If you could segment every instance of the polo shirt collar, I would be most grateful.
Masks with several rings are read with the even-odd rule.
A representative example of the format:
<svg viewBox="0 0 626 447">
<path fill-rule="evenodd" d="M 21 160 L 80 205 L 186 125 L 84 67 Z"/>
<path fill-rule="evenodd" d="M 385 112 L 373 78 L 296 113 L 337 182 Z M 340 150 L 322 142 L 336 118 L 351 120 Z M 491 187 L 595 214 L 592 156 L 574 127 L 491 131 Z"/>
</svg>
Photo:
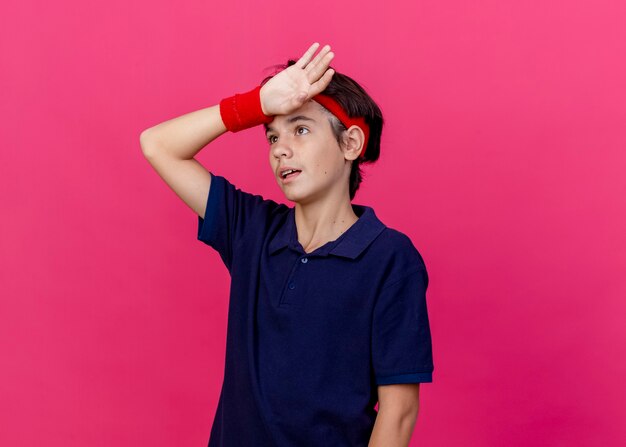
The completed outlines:
<svg viewBox="0 0 626 447">
<path fill-rule="evenodd" d="M 359 218 L 352 226 L 335 241 L 333 241 L 314 251 L 315 254 L 324 255 L 332 254 L 349 258 L 354 259 L 360 255 L 369 245 L 386 227 L 378 218 L 372 207 L 361 205 L 351 204 L 355 213 Z M 280 249 L 288 246 L 295 250 L 301 250 L 297 238 L 297 229 L 295 223 L 295 209 L 293 206 L 288 212 L 285 223 L 279 228 L 268 244 L 269 254 L 271 255 Z"/>
</svg>

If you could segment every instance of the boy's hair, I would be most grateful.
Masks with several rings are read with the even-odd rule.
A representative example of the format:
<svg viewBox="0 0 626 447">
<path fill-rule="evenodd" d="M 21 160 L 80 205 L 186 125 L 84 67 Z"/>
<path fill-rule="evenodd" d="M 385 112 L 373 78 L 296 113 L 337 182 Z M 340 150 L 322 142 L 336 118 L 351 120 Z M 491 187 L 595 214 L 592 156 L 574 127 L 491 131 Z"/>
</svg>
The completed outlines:
<svg viewBox="0 0 626 447">
<path fill-rule="evenodd" d="M 329 84 L 322 93 L 331 97 L 337 101 L 350 117 L 363 117 L 370 128 L 368 145 L 363 148 L 365 155 L 352 161 L 351 171 L 349 181 L 349 190 L 350 200 L 353 199 L 364 177 L 360 165 L 364 163 L 372 163 L 379 160 L 381 135 L 384 122 L 380 108 L 359 84 L 348 76 L 338 72 L 332 67 L 335 72 Z M 337 141 L 341 146 L 346 128 L 332 113 L 322 106 L 329 119 L 332 130 Z M 273 74 L 265 78 L 260 84 L 263 85 L 279 72 L 296 63 L 295 59 L 289 59 L 287 64 L 272 66 L 279 69 Z"/>
</svg>

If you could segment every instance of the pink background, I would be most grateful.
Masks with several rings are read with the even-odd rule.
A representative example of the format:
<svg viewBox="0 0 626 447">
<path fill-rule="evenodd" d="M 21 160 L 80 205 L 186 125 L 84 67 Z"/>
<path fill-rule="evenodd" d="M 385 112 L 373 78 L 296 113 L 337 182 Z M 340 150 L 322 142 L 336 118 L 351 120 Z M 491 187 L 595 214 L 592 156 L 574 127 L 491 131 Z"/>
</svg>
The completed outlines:
<svg viewBox="0 0 626 447">
<path fill-rule="evenodd" d="M 0 446 L 203 446 L 207 443 L 223 376 L 229 275 L 216 252 L 196 240 L 197 217 L 155 173 L 140 153 L 140 131 L 170 118 L 218 103 L 222 97 L 253 88 L 268 72 L 266 68 L 300 55 L 313 42 L 330 43 L 336 55 L 332 66 L 358 80 L 379 104 L 386 118 L 380 163 L 371 168 L 353 203 L 371 205 L 385 224 L 408 234 L 425 259 L 430 277 L 428 296 L 435 361 L 434 383 L 421 385 L 421 410 L 412 440 L 413 446 L 625 446 L 626 310 L 626 155 L 626 9 L 623 1 L 526 1 L 314 2 L 95 2 L 23 2 L 0 6 L 0 135 L 3 144 L 0 153 Z M 244 189 L 284 202 L 269 168 L 261 127 L 220 138 L 197 156 L 204 165 Z"/>
</svg>

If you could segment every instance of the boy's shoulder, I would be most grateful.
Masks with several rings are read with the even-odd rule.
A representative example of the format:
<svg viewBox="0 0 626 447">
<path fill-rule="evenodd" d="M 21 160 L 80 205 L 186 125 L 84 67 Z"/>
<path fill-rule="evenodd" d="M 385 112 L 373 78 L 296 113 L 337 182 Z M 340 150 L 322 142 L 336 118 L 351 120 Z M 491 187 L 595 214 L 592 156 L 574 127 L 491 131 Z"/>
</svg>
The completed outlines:
<svg viewBox="0 0 626 447">
<path fill-rule="evenodd" d="M 353 208 L 360 214 L 360 218 L 364 221 L 359 225 L 357 233 L 358 237 L 363 239 L 369 246 L 367 251 L 369 259 L 376 259 L 376 263 L 387 262 L 415 267 L 420 265 L 425 267 L 423 258 L 411 239 L 407 234 L 383 222 L 373 207 L 366 205 L 357 205 L 353 204 Z"/>
<path fill-rule="evenodd" d="M 411 239 L 408 235 L 395 228 L 385 225 L 385 227 L 376 241 L 377 248 L 382 251 L 386 251 L 390 256 L 404 258 L 422 263 L 424 263 L 423 258 Z"/>
<path fill-rule="evenodd" d="M 388 280 L 392 281 L 401 278 L 418 270 L 422 270 L 426 275 L 426 269 L 425 262 L 419 250 L 418 250 L 409 236 L 398 229 L 385 225 L 384 229 L 376 239 L 370 248 L 370 256 L 377 260 L 378 265 L 387 272 Z"/>
</svg>

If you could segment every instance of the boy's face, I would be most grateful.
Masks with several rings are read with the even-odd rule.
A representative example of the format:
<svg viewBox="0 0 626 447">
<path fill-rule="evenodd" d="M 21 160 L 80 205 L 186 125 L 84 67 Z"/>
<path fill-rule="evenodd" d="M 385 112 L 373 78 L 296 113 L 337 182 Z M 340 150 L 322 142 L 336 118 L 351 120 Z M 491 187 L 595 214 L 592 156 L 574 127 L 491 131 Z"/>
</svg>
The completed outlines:
<svg viewBox="0 0 626 447">
<path fill-rule="evenodd" d="M 267 132 L 270 166 L 278 184 L 288 200 L 305 204 L 321 199 L 332 193 L 338 197 L 348 190 L 348 181 L 351 167 L 350 160 L 345 158 L 344 153 L 334 136 L 328 117 L 317 102 L 309 100 L 300 108 L 288 115 L 276 115 Z M 282 167 L 291 167 L 302 171 L 285 179 L 281 175 Z"/>
</svg>

